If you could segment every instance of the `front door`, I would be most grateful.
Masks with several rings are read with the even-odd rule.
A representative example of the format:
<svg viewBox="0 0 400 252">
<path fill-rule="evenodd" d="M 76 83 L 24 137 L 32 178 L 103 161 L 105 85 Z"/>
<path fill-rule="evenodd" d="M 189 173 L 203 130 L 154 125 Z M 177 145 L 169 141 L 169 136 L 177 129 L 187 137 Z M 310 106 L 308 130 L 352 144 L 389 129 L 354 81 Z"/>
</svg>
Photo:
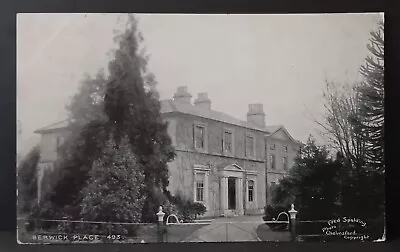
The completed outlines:
<svg viewBox="0 0 400 252">
<path fill-rule="evenodd" d="M 228 206 L 229 210 L 232 210 L 236 209 L 236 178 L 230 177 L 228 179 Z"/>
</svg>

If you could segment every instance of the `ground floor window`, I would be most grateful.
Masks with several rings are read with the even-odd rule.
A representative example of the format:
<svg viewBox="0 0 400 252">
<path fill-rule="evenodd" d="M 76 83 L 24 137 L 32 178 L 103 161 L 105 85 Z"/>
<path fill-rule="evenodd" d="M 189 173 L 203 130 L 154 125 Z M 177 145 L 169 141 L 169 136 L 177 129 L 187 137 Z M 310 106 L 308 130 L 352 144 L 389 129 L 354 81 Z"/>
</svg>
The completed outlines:
<svg viewBox="0 0 400 252">
<path fill-rule="evenodd" d="M 253 202 L 254 200 L 254 182 L 253 180 L 249 180 L 248 183 L 248 200 L 249 202 Z"/>
<path fill-rule="evenodd" d="M 195 200 L 198 202 L 204 202 L 205 200 L 204 194 L 205 182 L 205 173 L 196 173 L 195 176 L 195 182 L 196 186 L 195 195 Z"/>
</svg>

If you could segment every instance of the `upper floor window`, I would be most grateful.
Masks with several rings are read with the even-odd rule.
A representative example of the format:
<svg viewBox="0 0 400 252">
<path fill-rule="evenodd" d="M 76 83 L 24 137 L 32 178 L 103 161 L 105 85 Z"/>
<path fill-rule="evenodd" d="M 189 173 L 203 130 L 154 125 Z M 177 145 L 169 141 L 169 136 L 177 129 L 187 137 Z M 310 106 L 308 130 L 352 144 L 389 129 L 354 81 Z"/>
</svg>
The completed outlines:
<svg viewBox="0 0 400 252">
<path fill-rule="evenodd" d="M 56 141 L 56 147 L 58 148 L 62 145 L 63 141 L 63 137 L 61 136 L 57 136 Z"/>
<path fill-rule="evenodd" d="M 286 172 L 288 169 L 288 158 L 287 157 L 283 157 L 283 168 Z"/>
<path fill-rule="evenodd" d="M 248 200 L 249 202 L 253 202 L 254 200 L 254 182 L 253 180 L 249 180 L 248 183 Z"/>
<path fill-rule="evenodd" d="M 198 149 L 205 149 L 205 127 L 200 125 L 196 125 L 194 130 L 194 134 L 195 148 Z"/>
<path fill-rule="evenodd" d="M 275 144 L 271 144 L 270 148 L 271 150 L 275 150 L 276 146 Z"/>
<path fill-rule="evenodd" d="M 270 157 L 271 169 L 275 169 L 276 168 L 276 164 L 275 155 L 271 155 Z"/>
<path fill-rule="evenodd" d="M 230 131 L 226 130 L 224 131 L 223 142 L 223 148 L 224 152 L 232 154 L 233 152 L 233 133 Z"/>
<path fill-rule="evenodd" d="M 284 152 L 288 152 L 288 147 L 289 146 L 285 145 L 283 147 Z"/>
<path fill-rule="evenodd" d="M 254 137 L 249 135 L 247 135 L 246 138 L 246 156 L 249 157 L 254 157 L 254 147 L 255 149 L 254 145 L 255 141 L 254 143 Z"/>
</svg>

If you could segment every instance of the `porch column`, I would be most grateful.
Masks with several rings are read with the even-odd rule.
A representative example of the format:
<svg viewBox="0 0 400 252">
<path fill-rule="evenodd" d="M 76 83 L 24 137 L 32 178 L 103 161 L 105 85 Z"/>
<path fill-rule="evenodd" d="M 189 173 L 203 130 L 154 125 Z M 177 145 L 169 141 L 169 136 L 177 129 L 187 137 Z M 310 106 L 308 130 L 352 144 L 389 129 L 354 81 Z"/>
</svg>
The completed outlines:
<svg viewBox="0 0 400 252">
<path fill-rule="evenodd" d="M 208 212 L 209 208 L 210 210 L 209 194 L 209 189 L 210 191 L 209 184 L 209 172 L 207 172 L 209 171 L 205 172 L 205 180 L 204 185 L 205 189 L 204 194 L 204 200 L 205 206 Z"/>
<path fill-rule="evenodd" d="M 238 183 L 238 199 L 239 197 L 238 204 L 239 202 L 238 211 L 239 215 L 243 215 L 244 214 L 243 211 L 244 198 L 243 197 L 243 179 L 241 178 L 239 178 L 237 179 Z"/>
<path fill-rule="evenodd" d="M 228 208 L 228 189 L 227 191 L 228 184 L 227 177 L 221 177 L 221 192 L 220 190 L 221 208 L 222 208 L 221 211 L 223 214 Z"/>
</svg>

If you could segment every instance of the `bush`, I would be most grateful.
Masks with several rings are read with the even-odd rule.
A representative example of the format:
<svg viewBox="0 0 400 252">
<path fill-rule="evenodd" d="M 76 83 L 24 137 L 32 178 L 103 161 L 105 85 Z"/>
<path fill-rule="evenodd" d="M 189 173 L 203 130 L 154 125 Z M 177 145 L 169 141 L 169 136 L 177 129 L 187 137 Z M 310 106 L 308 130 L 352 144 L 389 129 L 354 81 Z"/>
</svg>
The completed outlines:
<svg viewBox="0 0 400 252">
<path fill-rule="evenodd" d="M 193 212 L 195 216 L 195 218 L 196 220 L 198 216 L 204 215 L 206 211 L 206 207 L 201 203 L 200 203 L 197 202 L 192 204 L 193 208 Z"/>
<path fill-rule="evenodd" d="M 193 202 L 189 200 L 185 200 L 179 195 L 175 195 L 177 196 L 171 196 L 170 204 L 174 206 L 173 208 L 169 207 L 169 209 L 172 209 L 176 212 L 173 214 L 177 215 L 178 218 L 184 222 L 191 222 L 196 219 L 197 219 L 197 217 L 202 215 L 206 212 L 206 208 L 202 203 L 194 202 Z"/>
</svg>

